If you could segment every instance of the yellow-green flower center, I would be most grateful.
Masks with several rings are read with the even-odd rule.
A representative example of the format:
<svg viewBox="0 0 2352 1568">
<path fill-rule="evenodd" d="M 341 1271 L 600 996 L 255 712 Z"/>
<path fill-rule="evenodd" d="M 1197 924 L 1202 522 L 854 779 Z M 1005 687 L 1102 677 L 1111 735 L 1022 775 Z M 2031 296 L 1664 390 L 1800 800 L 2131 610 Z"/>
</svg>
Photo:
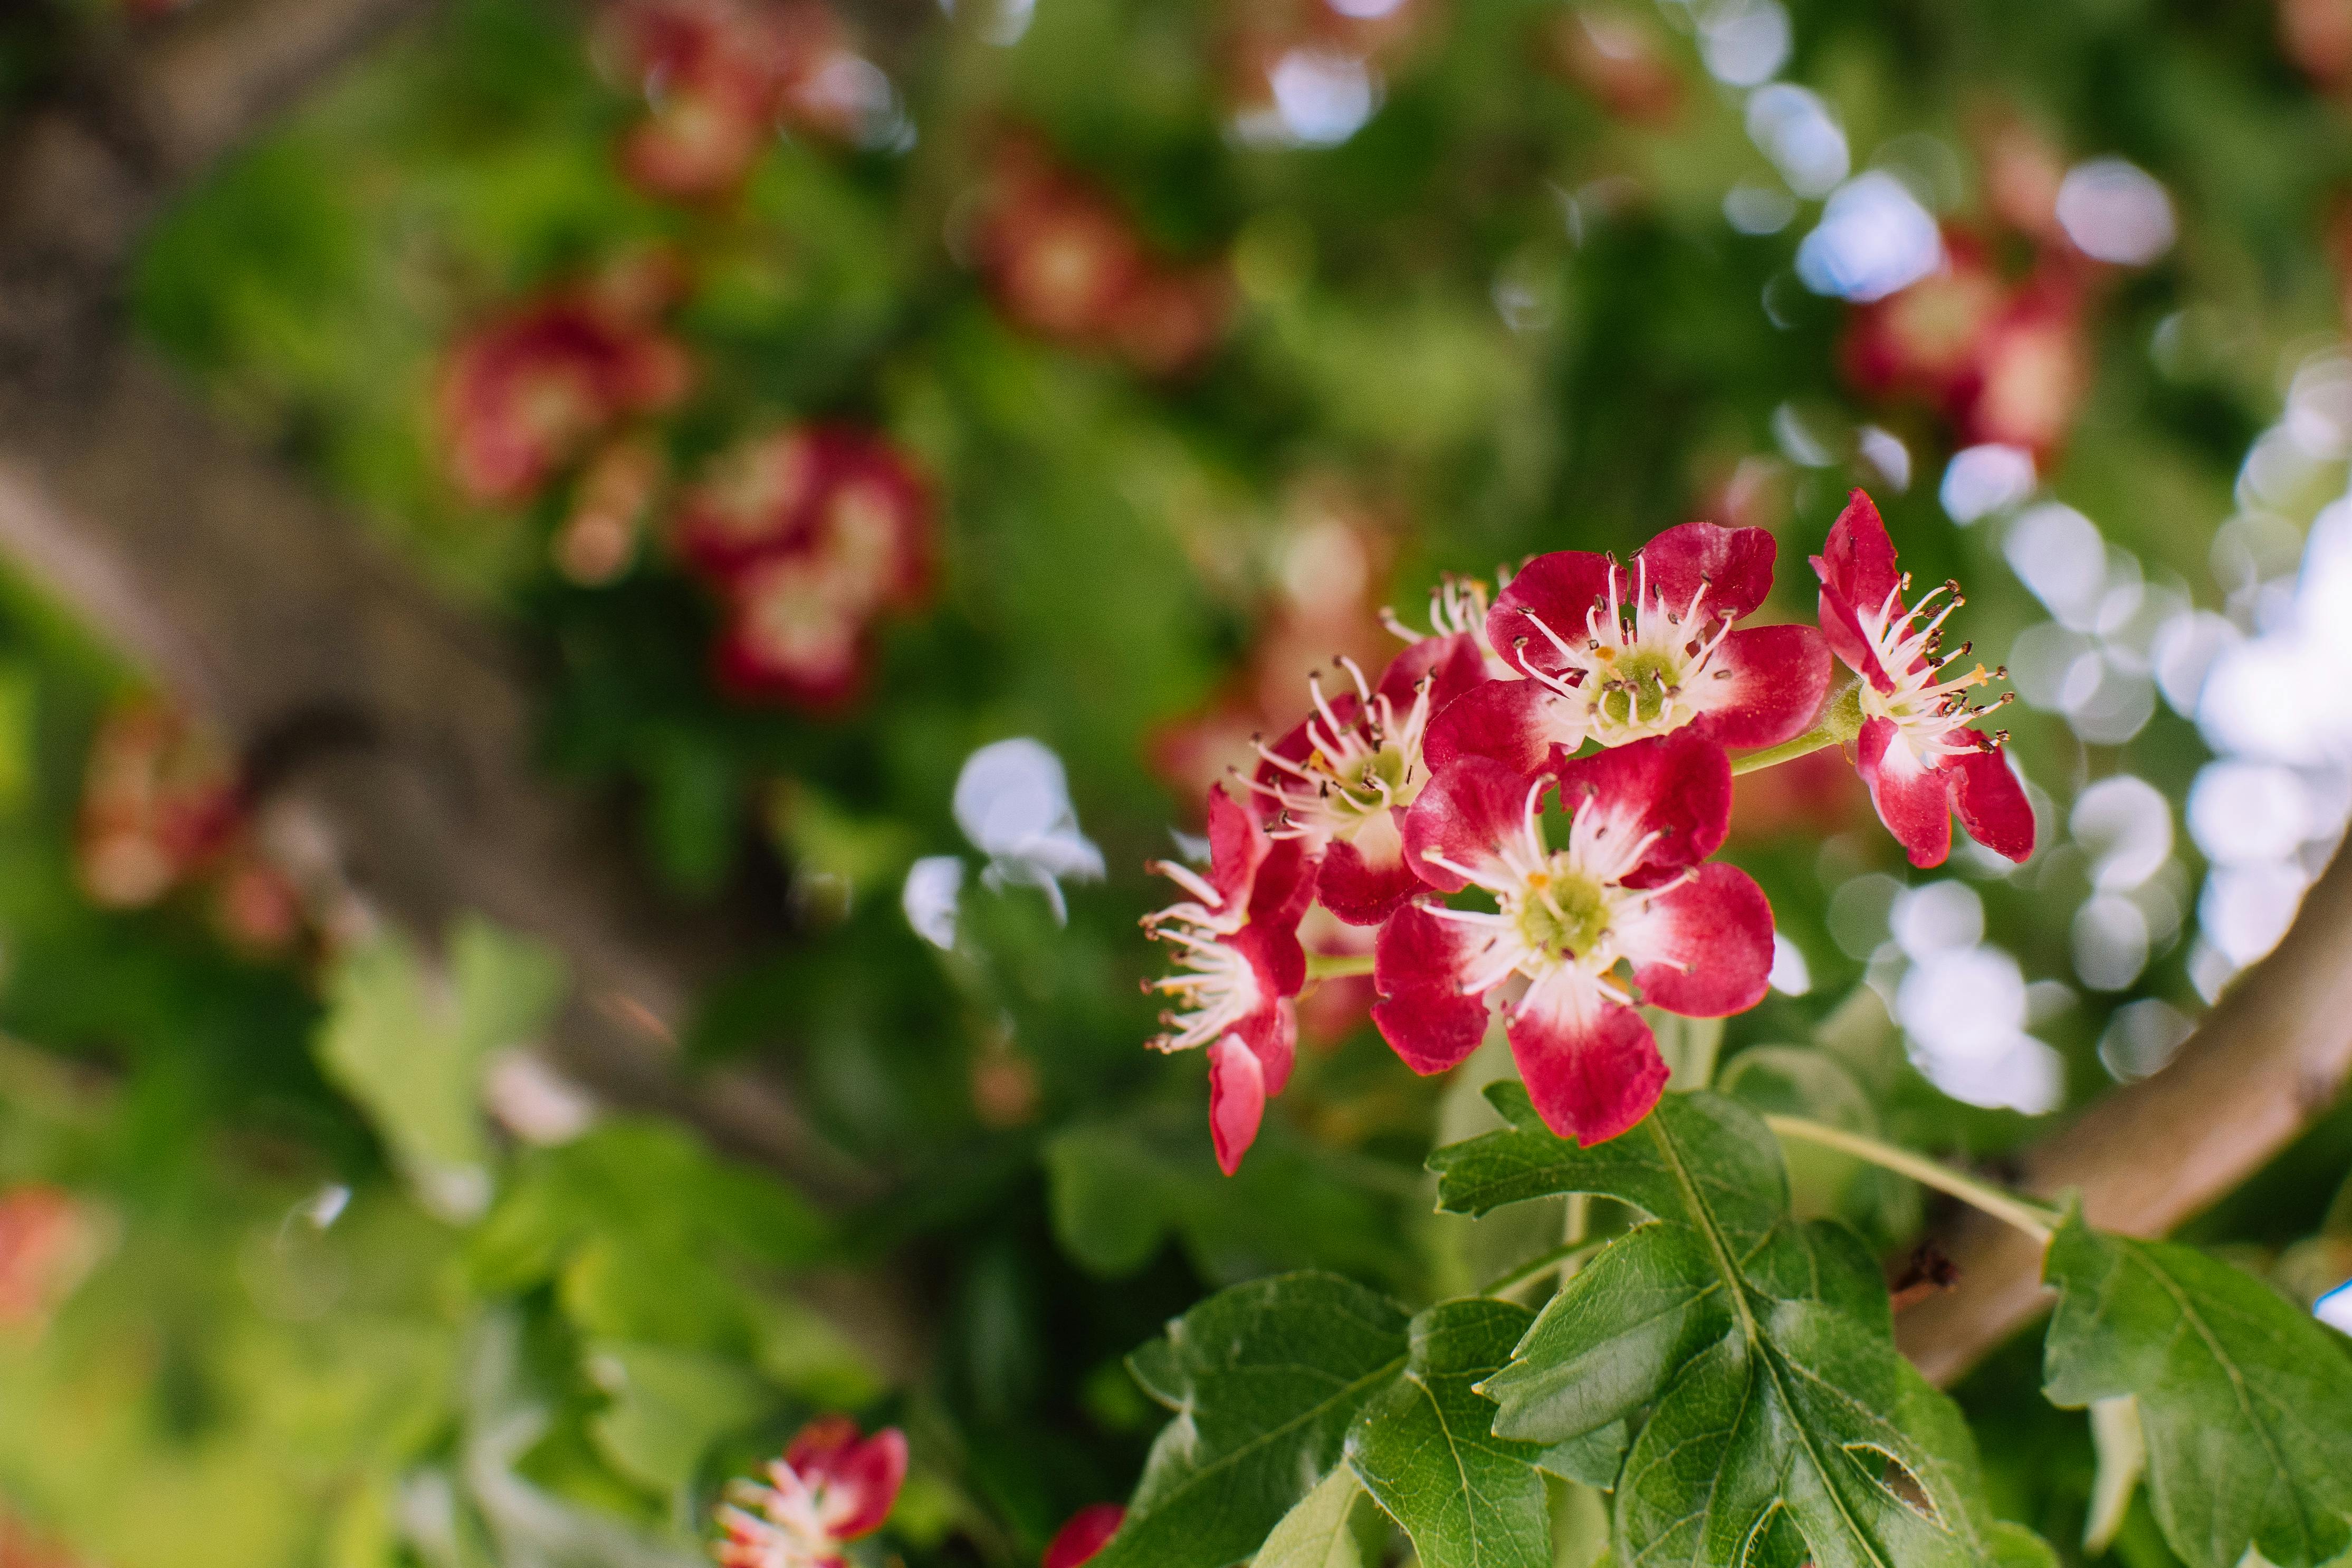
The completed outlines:
<svg viewBox="0 0 2352 1568">
<path fill-rule="evenodd" d="M 1601 884 L 1572 868 L 1566 853 L 1559 853 L 1528 879 L 1524 897 L 1517 914 L 1521 933 L 1529 947 L 1553 954 L 1580 955 L 1589 952 L 1606 932 L 1610 923 L 1609 900 Z"/>
</svg>

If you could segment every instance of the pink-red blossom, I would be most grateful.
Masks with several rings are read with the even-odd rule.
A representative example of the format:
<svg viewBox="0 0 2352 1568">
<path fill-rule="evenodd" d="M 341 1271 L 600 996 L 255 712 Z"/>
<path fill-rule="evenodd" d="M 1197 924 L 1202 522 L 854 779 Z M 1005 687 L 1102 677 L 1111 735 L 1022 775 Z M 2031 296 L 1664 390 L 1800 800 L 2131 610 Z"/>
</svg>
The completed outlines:
<svg viewBox="0 0 2352 1568">
<path fill-rule="evenodd" d="M 1232 313 L 1232 288 L 1223 262 L 1181 263 L 1160 255 L 1107 192 L 1060 164 L 1034 139 L 1014 135 L 1002 143 L 970 236 L 971 258 L 1004 318 L 1030 333 L 1069 347 L 1114 353 L 1147 374 L 1175 376 L 1197 365 L 1215 347 Z"/>
<path fill-rule="evenodd" d="M 1309 679 L 1314 711 L 1278 742 L 1259 746 L 1261 761 L 1249 787 L 1274 836 L 1298 842 L 1317 865 L 1315 893 L 1318 901 L 1344 922 L 1376 925 L 1423 888 L 1423 876 L 1403 854 L 1403 816 L 1428 781 L 1423 744 L 1433 718 L 1486 679 L 1480 644 L 1467 633 L 1425 637 L 1399 652 L 1375 686 L 1352 659 L 1341 664 L 1353 689 L 1333 695 L 1324 691 L 1319 676 Z"/>
<path fill-rule="evenodd" d="M 840 18 L 817 0 L 618 0 L 601 17 L 595 42 L 597 58 L 616 83 L 643 94 L 646 111 L 625 132 L 618 157 L 626 178 L 650 195 L 681 201 L 721 196 L 735 191 L 780 130 L 794 130 L 834 141 L 853 140 L 872 110 L 871 68 L 852 51 Z"/>
<path fill-rule="evenodd" d="M 685 348 L 644 318 L 585 289 L 550 294 L 477 330 L 458 345 L 441 375 L 437 416 L 449 471 L 461 493 L 478 504 L 510 505 L 532 499 L 556 472 L 580 458 L 598 437 L 625 418 L 666 410 L 684 396 L 692 377 Z"/>
<path fill-rule="evenodd" d="M 723 606 L 723 626 L 716 655 L 721 683 L 739 695 L 824 710 L 853 697 L 862 682 L 873 624 L 884 612 L 911 610 L 927 596 L 930 574 L 931 503 L 928 488 L 911 464 L 885 438 L 852 426 L 823 425 L 785 428 L 753 437 L 721 453 L 680 499 L 671 530 L 677 552 L 709 583 Z"/>
<path fill-rule="evenodd" d="M 1942 623 L 1962 601 L 1954 584 L 1946 583 L 1906 605 L 1911 578 L 1899 571 L 1894 548 L 1875 505 L 1857 489 L 1812 564 L 1822 584 L 1819 604 L 1821 629 L 1839 658 L 1858 675 L 1862 722 L 1855 741 L 1857 765 L 1881 818 L 1918 868 L 1939 866 L 1950 851 L 1950 817 L 1956 813 L 1973 838 L 2011 860 L 2021 862 L 2032 854 L 2036 832 L 2030 803 L 1993 738 L 1969 725 L 1983 711 L 1966 701 L 1969 692 L 2000 675 L 1976 663 L 1958 674 L 1951 673 L 1970 653 L 1967 644 L 1947 654 L 1942 647 Z"/>
<path fill-rule="evenodd" d="M 889 1427 L 866 1437 L 850 1418 L 834 1414 L 811 1422 L 793 1439 L 782 1458 L 764 1466 L 764 1480 L 740 1479 L 730 1483 L 717 1515 L 723 1538 L 712 1549 L 720 1568 L 838 1568 L 846 1562 L 841 1547 L 882 1528 L 904 1482 L 908 1455 L 903 1432 Z"/>
<path fill-rule="evenodd" d="M 1491 756 L 1524 772 L 1542 766 L 1556 746 L 1566 756 L 1590 740 L 1608 747 L 1688 729 L 1724 746 L 1759 747 L 1788 741 L 1812 722 L 1827 689 L 1831 660 L 1818 633 L 1803 626 L 1736 626 L 1769 592 L 1776 545 L 1766 531 L 1693 521 L 1662 531 L 1625 563 L 1590 552 L 1559 552 L 1535 557 L 1506 586 L 1486 616 L 1486 638 L 1500 658 L 1526 679 L 1486 684 L 1447 710 L 1432 728 L 1428 752 L 1436 766 L 1466 753 Z"/>
<path fill-rule="evenodd" d="M 1405 851 L 1436 888 L 1450 892 L 1477 888 L 1494 908 L 1457 909 L 1434 901 L 1407 905 L 1383 926 L 1377 952 L 1375 1023 L 1405 1063 L 1424 1075 L 1454 1067 L 1476 1047 L 1486 1029 L 1490 996 L 1503 998 L 1510 1048 L 1539 1114 L 1554 1131 L 1589 1144 L 1619 1135 L 1644 1117 L 1663 1090 L 1668 1073 L 1636 1002 L 1694 1016 L 1722 1016 L 1754 1005 L 1765 992 L 1772 949 L 1772 920 L 1763 891 L 1738 868 L 1706 861 L 1726 837 L 1730 804 L 1729 760 L 1717 743 L 1689 728 L 1527 773 L 1489 757 L 1466 755 L 1443 767 L 1406 816 Z"/>
<path fill-rule="evenodd" d="M 1283 1091 L 1296 1059 L 1297 1023 L 1292 1000 L 1304 986 L 1307 963 L 1296 931 L 1311 889 L 1311 869 L 1297 841 L 1272 838 L 1255 817 L 1217 787 L 1207 796 L 1211 861 L 1206 877 L 1178 863 L 1155 863 L 1150 868 L 1171 879 L 1186 897 L 1143 920 L 1146 934 L 1174 948 L 1178 972 L 1144 986 L 1171 999 L 1153 1047 L 1166 1053 L 1206 1046 L 1210 1060 L 1212 1133 L 1220 1167 L 1232 1175 L 1257 1134 L 1266 1100 Z"/>
</svg>

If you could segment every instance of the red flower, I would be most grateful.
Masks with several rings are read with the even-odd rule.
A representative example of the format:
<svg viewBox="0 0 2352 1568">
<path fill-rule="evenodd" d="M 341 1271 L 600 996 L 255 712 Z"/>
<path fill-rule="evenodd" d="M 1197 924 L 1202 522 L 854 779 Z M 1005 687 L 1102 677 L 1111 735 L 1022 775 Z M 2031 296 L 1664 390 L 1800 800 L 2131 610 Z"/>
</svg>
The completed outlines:
<svg viewBox="0 0 2352 1568">
<path fill-rule="evenodd" d="M 851 83 L 848 73 L 866 74 L 835 16 L 822 4 L 763 4 L 737 0 L 625 0 L 606 10 L 598 28 L 597 55 L 612 78 L 646 97 L 648 112 L 625 133 L 619 155 L 625 177 L 650 195 L 686 201 L 726 195 L 739 186 L 780 126 L 840 141 L 856 138 L 874 107 Z"/>
<path fill-rule="evenodd" d="M 77 871 L 91 901 L 109 908 L 142 908 L 155 903 L 215 859 L 237 836 L 244 821 L 244 805 L 235 762 L 217 739 L 161 704 L 141 699 L 110 712 L 94 740 L 89 759 L 77 832 Z"/>
<path fill-rule="evenodd" d="M 1433 730 L 1428 750 L 1436 766 L 1465 753 L 1496 757 L 1526 773 L 1541 765 L 1556 745 L 1570 754 L 1588 738 L 1610 747 L 1687 728 L 1724 746 L 1775 745 L 1803 731 L 1819 710 L 1831 674 L 1827 651 L 1815 630 L 1799 625 L 1732 629 L 1770 590 L 1775 544 L 1768 531 L 1694 521 L 1665 531 L 1634 554 L 1630 566 L 1589 552 L 1559 552 L 1534 558 L 1505 588 L 1486 617 L 1488 638 L 1506 661 L 1530 679 L 1485 686 L 1446 711 Z"/>
<path fill-rule="evenodd" d="M 1841 350 L 1847 376 L 1862 392 L 1877 396 L 1910 396 L 1936 409 L 1963 444 L 1999 442 L 2045 456 L 2063 444 L 2090 383 L 2081 282 L 2068 266 L 2046 260 L 2033 277 L 2014 285 L 1994 270 L 1982 242 L 1962 231 L 1945 233 L 1946 266 L 1937 273 L 1887 298 L 1854 310 Z"/>
<path fill-rule="evenodd" d="M 1822 584 L 1818 608 L 1822 633 L 1840 659 L 1857 673 L 1863 721 L 1857 736 L 1857 764 L 1882 820 L 1919 868 L 1938 866 L 1949 853 L 1951 815 L 1956 812 L 1973 838 L 2016 862 L 2033 851 L 2034 819 L 2022 788 L 1999 752 L 1999 741 L 1969 726 L 1982 710 L 1967 705 L 1965 693 L 2000 675 L 1979 665 L 1948 679 L 1944 672 L 1969 653 L 1967 644 L 1948 655 L 1941 653 L 1941 623 L 1963 601 L 1948 582 L 1905 607 L 1910 577 L 1898 572 L 1895 550 L 1874 502 L 1857 489 L 1812 564 Z M 1930 616 L 1929 606 L 1941 595 L 1947 602 Z"/>
<path fill-rule="evenodd" d="M 1685 1016 L 1721 1016 L 1752 1006 L 1764 995 L 1772 953 L 1772 917 L 1761 889 L 1734 867 L 1700 863 L 1723 842 L 1728 824 L 1731 773 L 1722 747 L 1688 728 L 1527 774 L 1488 757 L 1466 756 L 1443 769 L 1407 815 L 1406 850 L 1436 887 L 1453 892 L 1475 886 L 1493 897 L 1493 912 L 1414 903 L 1384 925 L 1376 955 L 1377 1026 L 1405 1063 L 1424 1075 L 1451 1068 L 1475 1048 L 1486 1028 L 1488 994 L 1509 981 L 1525 980 L 1506 1026 L 1513 1054 L 1537 1109 L 1552 1131 L 1588 1144 L 1612 1138 L 1640 1121 L 1661 1094 L 1668 1074 L 1635 999 Z M 1555 785 L 1567 820 L 1564 848 L 1550 848 L 1540 801 Z"/>
<path fill-rule="evenodd" d="M 927 488 L 909 464 L 879 437 L 847 426 L 814 426 L 776 431 L 745 441 L 719 456 L 681 499 L 673 528 L 678 552 L 711 581 L 725 605 L 726 624 L 717 655 L 722 683 L 746 696 L 780 698 L 816 709 L 836 705 L 854 694 L 863 675 L 870 625 L 885 610 L 913 608 L 929 588 L 930 503 Z"/>
<path fill-rule="evenodd" d="M 1111 197 L 1089 182 L 1057 165 L 1033 141 L 1016 136 L 1003 144 L 972 237 L 973 259 L 1006 320 L 1040 338 L 1082 349 L 1110 350 L 1150 375 L 1175 375 L 1193 367 L 1213 349 L 1232 312 L 1232 288 L 1223 263 L 1181 267 L 1158 258 Z"/>
<path fill-rule="evenodd" d="M 548 298 L 477 331 L 457 347 L 444 372 L 438 394 L 438 416 L 451 475 L 467 498 L 478 504 L 513 504 L 531 499 L 556 470 L 579 458 L 594 439 L 625 416 L 666 410 L 684 396 L 692 375 L 685 348 L 653 326 L 583 293 L 566 292 Z"/>
<path fill-rule="evenodd" d="M 1179 1006 L 1162 1015 L 1163 1034 L 1150 1044 L 1162 1052 L 1208 1046 L 1211 1075 L 1211 1125 L 1220 1167 L 1230 1176 L 1256 1135 L 1266 1099 L 1282 1092 L 1295 1061 L 1297 1026 L 1292 1002 L 1305 984 L 1305 956 L 1296 932 L 1311 889 L 1312 869 L 1297 842 L 1273 839 L 1256 819 L 1217 787 L 1207 798 L 1211 863 L 1207 879 L 1181 865 L 1157 861 L 1147 868 L 1171 878 L 1189 897 L 1144 919 L 1146 935 L 1175 945 L 1181 972 L 1144 986 L 1175 999 Z"/>
<path fill-rule="evenodd" d="M 40 1323 L 71 1291 L 101 1250 L 97 1231 L 87 1210 L 66 1193 L 47 1185 L 25 1184 L 0 1193 L 0 1329 Z"/>
<path fill-rule="evenodd" d="M 1123 1522 L 1126 1510 L 1120 1504 L 1105 1502 L 1088 1506 L 1075 1513 L 1055 1536 L 1044 1553 L 1040 1568 L 1081 1568 L 1105 1546 Z"/>
<path fill-rule="evenodd" d="M 1423 879 L 1403 856 L 1403 816 L 1429 779 L 1422 748 L 1432 717 L 1486 680 L 1480 647 L 1473 637 L 1458 634 L 1422 639 L 1397 654 L 1374 689 L 1351 658 L 1341 661 L 1356 689 L 1329 699 L 1311 677 L 1315 712 L 1272 746 L 1259 746 L 1261 761 L 1250 785 L 1276 837 L 1297 840 L 1317 863 L 1317 900 L 1344 921 L 1377 925 L 1423 888 Z"/>
<path fill-rule="evenodd" d="M 713 1548 L 721 1568 L 835 1568 L 845 1561 L 839 1547 L 882 1528 L 904 1482 L 908 1455 L 903 1432 L 890 1427 L 866 1437 L 847 1416 L 834 1415 L 813 1420 L 793 1439 L 782 1458 L 765 1466 L 766 1483 L 738 1479 L 727 1488 L 728 1501 L 717 1510 L 724 1539 Z"/>
</svg>

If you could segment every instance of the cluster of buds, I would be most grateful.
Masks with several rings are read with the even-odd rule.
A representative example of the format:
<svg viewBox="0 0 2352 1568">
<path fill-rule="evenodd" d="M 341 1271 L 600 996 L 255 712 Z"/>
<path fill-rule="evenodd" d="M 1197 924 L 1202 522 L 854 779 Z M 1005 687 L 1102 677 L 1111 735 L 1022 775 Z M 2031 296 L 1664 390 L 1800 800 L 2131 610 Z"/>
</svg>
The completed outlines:
<svg viewBox="0 0 2352 1568">
<path fill-rule="evenodd" d="M 1915 399 L 1931 407 L 1948 423 L 1960 445 L 1992 443 L 2016 447 L 2044 458 L 2064 443 L 2091 383 L 2086 328 L 2088 292 L 2083 274 L 2065 251 L 2052 251 L 2022 280 L 2007 279 L 1994 265 L 1986 244 L 1955 228 L 1945 235 L 1946 267 L 1906 289 L 1854 310 L 1841 348 L 1844 372 L 1855 388 L 1870 397 Z"/>
<path fill-rule="evenodd" d="M 629 421 L 666 412 L 678 405 L 692 385 L 693 365 L 685 347 L 663 330 L 660 320 L 683 292 L 685 279 L 672 258 L 652 251 L 631 256 L 583 283 L 553 289 L 483 323 L 459 342 L 444 367 L 438 390 L 437 422 L 449 474 L 465 499 L 480 506 L 519 506 L 537 499 L 555 478 L 587 457 Z"/>
<path fill-rule="evenodd" d="M 711 1551 L 720 1568 L 845 1568 L 845 1546 L 879 1530 L 888 1518 L 905 1479 L 908 1454 L 903 1432 L 890 1427 L 867 1436 L 845 1415 L 826 1415 L 810 1423 L 794 1436 L 781 1458 L 765 1465 L 761 1480 L 739 1479 L 730 1484 L 716 1517 L 721 1536 Z"/>
<path fill-rule="evenodd" d="M 1216 345 L 1231 314 L 1232 285 L 1223 262 L 1181 264 L 1159 254 L 1107 192 L 1060 164 L 1031 138 L 1014 136 L 1001 143 L 970 233 L 970 254 L 1003 315 L 1022 330 L 1057 344 L 1118 356 L 1148 374 L 1174 376 L 1199 364 Z"/>
<path fill-rule="evenodd" d="M 671 524 L 674 547 L 715 594 L 724 613 L 716 661 L 722 684 L 740 696 L 823 709 L 836 707 L 856 694 L 865 672 L 873 624 L 883 613 L 920 605 L 929 588 L 932 507 L 927 487 L 908 458 L 882 437 L 850 425 L 823 424 L 782 427 L 747 438 L 718 455 L 680 497 Z"/>
<path fill-rule="evenodd" d="M 1817 557 L 1819 625 L 1741 626 L 1770 593 L 1776 548 L 1770 533 L 1693 521 L 1662 532 L 1626 561 L 1580 551 L 1538 555 L 1495 594 L 1454 583 L 1434 602 L 1432 620 L 1376 679 L 1347 660 L 1339 689 L 1310 681 L 1311 713 L 1288 734 L 1260 746 L 1242 799 L 1210 791 L 1208 874 L 1160 865 L 1186 896 L 1143 923 L 1177 950 L 1178 972 L 1149 986 L 1173 998 L 1157 1049 L 1208 1048 L 1213 1133 L 1221 1167 L 1234 1172 L 1292 1065 L 1296 1005 L 1308 969 L 1297 932 L 1309 908 L 1374 931 L 1375 1024 L 1403 1062 L 1423 1075 L 1449 1070 L 1478 1046 L 1498 1005 L 1516 1062 L 1548 1126 L 1590 1144 L 1637 1123 L 1661 1094 L 1668 1072 L 1637 1005 L 1709 1018 L 1746 1010 L 1763 996 L 1773 948 L 1772 917 L 1762 891 L 1738 869 L 1709 860 L 1729 832 L 1735 749 L 1753 766 L 1844 745 L 1884 821 L 1917 866 L 1938 865 L 1949 851 L 1951 814 L 1990 849 L 2021 862 L 2034 842 L 2031 805 L 1968 695 L 1997 676 L 1941 642 L 1958 595 L 1948 585 L 1915 598 L 1874 506 L 1857 490 Z M 1832 656 L 1852 673 L 1834 690 Z"/>
<path fill-rule="evenodd" d="M 121 910 L 152 907 L 184 887 L 200 886 L 210 891 L 215 919 L 228 940 L 251 952 L 281 952 L 300 935 L 303 909 L 296 888 L 255 843 L 240 770 L 219 739 L 153 698 L 139 698 L 121 703 L 106 716 L 89 751 L 76 837 L 76 868 L 84 894 L 98 906 Z"/>
<path fill-rule="evenodd" d="M 604 74 L 623 89 L 642 95 L 646 111 L 625 133 L 618 155 L 625 175 L 638 188 L 659 198 L 688 201 L 723 197 L 739 188 L 773 137 L 786 132 L 841 143 L 864 140 L 889 100 L 878 71 L 855 51 L 841 20 L 820 0 L 616 0 L 601 15 L 594 37 L 594 55 Z"/>
</svg>

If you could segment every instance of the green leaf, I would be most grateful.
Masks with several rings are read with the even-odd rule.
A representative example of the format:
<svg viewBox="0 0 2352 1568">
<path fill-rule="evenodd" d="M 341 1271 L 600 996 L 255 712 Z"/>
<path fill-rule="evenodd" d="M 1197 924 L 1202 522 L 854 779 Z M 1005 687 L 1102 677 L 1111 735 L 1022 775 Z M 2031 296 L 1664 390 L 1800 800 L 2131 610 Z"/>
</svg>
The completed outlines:
<svg viewBox="0 0 2352 1568">
<path fill-rule="evenodd" d="M 1989 1534 L 1993 1568 L 2062 1568 L 2061 1560 L 2054 1549 L 2032 1531 L 2021 1525 L 2005 1521 L 1995 1523 Z"/>
<path fill-rule="evenodd" d="M 704 1455 L 714 1442 L 760 1416 L 774 1401 L 747 1368 L 719 1358 L 654 1345 L 614 1342 L 595 1346 L 588 1362 L 595 1379 L 611 1397 L 611 1404 L 593 1418 L 590 1428 L 601 1452 L 622 1473 L 666 1497 L 683 1496 L 691 1486 Z"/>
<path fill-rule="evenodd" d="M 2195 1568 L 2235 1568 L 2251 1546 L 2276 1568 L 2313 1568 L 2352 1548 L 2352 1362 L 2326 1331 L 2261 1282 L 2189 1247 L 2116 1237 L 2086 1227 L 2076 1212 L 2063 1224 L 2046 1254 L 2045 1279 L 2062 1291 L 2045 1346 L 2045 1391 L 2053 1403 L 2072 1408 L 2129 1394 L 2138 1402 L 2153 1511 L 2173 1550 Z"/>
<path fill-rule="evenodd" d="M 1496 1405 L 1475 1390 L 1480 1380 L 1501 1368 L 1532 1319 L 1527 1310 L 1505 1301 L 1474 1299 L 1440 1303 L 1416 1317 L 1410 1327 L 1410 1359 L 1403 1374 L 1363 1409 L 1347 1436 L 1347 1461 L 1382 1509 L 1407 1531 L 1424 1568 L 1550 1568 L 1548 1501 L 1543 1479 L 1535 1468 L 1539 1447 L 1492 1435 Z"/>
<path fill-rule="evenodd" d="M 1167 1336 L 1138 1351 L 1129 1364 L 1144 1389 L 1176 1415 L 1155 1441 L 1123 1527 L 1095 1561 L 1095 1568 L 1220 1568 L 1250 1556 L 1305 1492 L 1338 1463 L 1350 1423 L 1408 1363 L 1407 1314 L 1382 1297 L 1336 1276 L 1302 1272 L 1253 1282 L 1214 1295 L 1170 1324 Z"/>
<path fill-rule="evenodd" d="M 1254 1560 L 1253 1568 L 1360 1568 L 1365 1558 L 1359 1539 L 1366 1491 L 1352 1469 L 1343 1465 L 1333 1468 L 1276 1525 Z"/>
<path fill-rule="evenodd" d="M 447 984 L 428 972 L 404 941 L 391 935 L 345 952 L 328 982 L 329 1010 L 317 1047 L 327 1074 L 368 1112 L 426 1205 L 452 1220 L 477 1218 L 489 1198 L 488 1146 L 479 1110 L 479 1089 L 489 1058 L 499 1049 L 524 1043 L 552 1017 L 567 984 L 562 961 L 547 947 L 468 918 L 459 922 L 449 942 Z"/>
<path fill-rule="evenodd" d="M 1093 1275 L 1117 1279 L 1138 1272 L 1175 1236 L 1200 1273 L 1212 1281 L 1232 1281 L 1305 1268 L 1402 1283 L 1412 1259 L 1396 1243 L 1397 1206 L 1343 1177 L 1317 1151 L 1269 1131 L 1234 1177 L 1222 1176 L 1211 1157 L 1206 1130 L 1196 1110 L 1174 1121 L 1155 1112 L 1066 1129 L 1045 1144 L 1045 1156 L 1055 1237 L 1066 1254 Z"/>
<path fill-rule="evenodd" d="M 1575 1478 L 1616 1488 L 1616 1555 L 1629 1568 L 1656 1563 L 1925 1568 L 1982 1563 L 1987 1552 L 1973 1444 L 1955 1407 L 1927 1386 L 1895 1350 L 1886 1293 L 1867 1255 L 1841 1226 L 1795 1223 L 1777 1142 L 1752 1112 L 1711 1093 L 1670 1096 L 1632 1133 L 1587 1150 L 1545 1130 L 1519 1085 L 1488 1091 L 1511 1127 L 1436 1153 L 1442 1207 L 1477 1212 L 1499 1203 L 1580 1191 L 1624 1201 L 1648 1220 L 1606 1247 L 1546 1307 L 1508 1366 L 1483 1384 L 1499 1405 L 1495 1430 L 1507 1436 L 1561 1445 L 1547 1464 L 1580 1463 Z M 1606 1474 L 1608 1459 L 1622 1451 L 1622 1474 Z"/>
</svg>

